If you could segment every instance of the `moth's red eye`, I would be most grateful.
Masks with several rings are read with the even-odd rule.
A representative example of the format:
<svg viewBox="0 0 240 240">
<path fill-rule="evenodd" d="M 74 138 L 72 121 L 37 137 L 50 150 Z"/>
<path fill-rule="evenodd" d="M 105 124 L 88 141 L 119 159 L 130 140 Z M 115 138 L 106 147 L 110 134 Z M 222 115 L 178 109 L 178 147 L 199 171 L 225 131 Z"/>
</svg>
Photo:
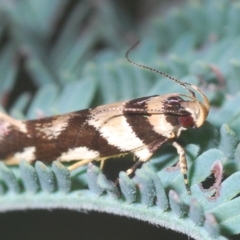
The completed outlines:
<svg viewBox="0 0 240 240">
<path fill-rule="evenodd" d="M 189 115 L 185 116 L 182 116 L 178 117 L 178 120 L 181 126 L 188 128 L 189 127 L 193 127 L 194 123 L 193 118 Z"/>
</svg>

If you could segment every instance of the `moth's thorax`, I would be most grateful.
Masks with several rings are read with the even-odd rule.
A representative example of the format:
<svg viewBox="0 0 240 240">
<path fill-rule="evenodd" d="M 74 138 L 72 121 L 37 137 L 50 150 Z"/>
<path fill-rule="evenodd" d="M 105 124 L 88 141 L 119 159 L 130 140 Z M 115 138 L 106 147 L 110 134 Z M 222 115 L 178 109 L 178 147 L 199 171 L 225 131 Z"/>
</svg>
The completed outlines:
<svg viewBox="0 0 240 240">
<path fill-rule="evenodd" d="M 194 123 L 194 127 L 198 127 L 202 126 L 206 119 L 208 114 L 208 110 L 206 108 L 201 102 L 193 101 L 182 101 L 180 104 L 186 111 L 190 113 L 192 118 L 193 118 Z"/>
</svg>

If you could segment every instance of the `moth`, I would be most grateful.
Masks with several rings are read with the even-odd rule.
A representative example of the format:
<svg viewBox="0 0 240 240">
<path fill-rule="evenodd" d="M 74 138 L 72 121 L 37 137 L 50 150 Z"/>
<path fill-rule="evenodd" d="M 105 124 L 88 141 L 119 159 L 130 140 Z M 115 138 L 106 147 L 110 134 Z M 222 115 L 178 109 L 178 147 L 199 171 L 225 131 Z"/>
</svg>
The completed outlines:
<svg viewBox="0 0 240 240">
<path fill-rule="evenodd" d="M 138 67 L 144 68 L 162 75 L 185 88 L 189 93 L 188 95 L 176 93 L 161 95 L 157 95 L 100 106 L 95 108 L 82 110 L 62 115 L 48 117 L 40 119 L 23 121 L 14 119 L 4 113 L 0 113 L 0 159 L 9 165 L 18 164 L 22 158 L 31 163 L 37 160 L 49 162 L 56 160 L 63 162 L 75 161 L 68 168 L 72 170 L 84 165 L 94 160 L 100 161 L 102 167 L 105 160 L 111 158 L 120 157 L 131 153 L 137 161 L 131 168 L 126 171 L 129 176 L 143 163 L 148 161 L 155 152 L 165 144 L 168 143 L 175 147 L 179 155 L 179 166 L 184 178 L 184 182 L 188 193 L 191 194 L 188 182 L 187 173 L 187 163 L 184 149 L 177 141 L 182 131 L 191 128 L 198 128 L 203 124 L 207 117 L 210 108 L 208 99 L 197 86 L 184 82 L 182 82 L 162 72 L 140 64 L 132 62 L 128 56 L 134 46 L 127 51 L 126 56 L 128 62 Z M 196 92 L 202 97 L 202 101 L 198 100 L 195 94 Z"/>
</svg>

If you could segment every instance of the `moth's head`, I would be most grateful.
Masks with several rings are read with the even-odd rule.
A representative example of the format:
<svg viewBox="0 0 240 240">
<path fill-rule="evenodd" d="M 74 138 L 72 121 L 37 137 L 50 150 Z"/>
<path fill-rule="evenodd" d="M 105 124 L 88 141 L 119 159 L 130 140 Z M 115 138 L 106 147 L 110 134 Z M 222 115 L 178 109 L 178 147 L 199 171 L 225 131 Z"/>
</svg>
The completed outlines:
<svg viewBox="0 0 240 240">
<path fill-rule="evenodd" d="M 195 123 L 196 127 L 198 127 L 202 126 L 205 121 L 207 117 L 209 112 L 209 108 L 208 108 L 203 104 L 200 102 L 196 102 L 196 103 L 198 107 L 197 119 L 194 121 L 196 121 Z"/>
<path fill-rule="evenodd" d="M 186 111 L 190 113 L 190 116 L 187 117 L 183 116 L 180 117 L 181 124 L 182 124 L 184 128 L 184 123 L 186 126 L 187 127 L 189 121 L 189 125 L 192 120 L 192 127 L 194 127 L 198 128 L 201 126 L 202 126 L 206 119 L 209 111 L 209 108 L 202 103 L 198 101 L 182 101 L 180 104 Z M 191 120 L 190 119 L 191 117 Z"/>
<path fill-rule="evenodd" d="M 127 51 L 125 56 L 128 62 L 138 67 L 146 69 L 154 72 L 159 74 L 180 85 L 187 90 L 190 94 L 191 95 L 186 95 L 180 94 L 179 96 L 187 97 L 190 101 L 182 101 L 181 105 L 186 111 L 190 113 L 190 115 L 180 115 L 179 117 L 179 121 L 182 126 L 187 128 L 188 127 L 198 127 L 202 126 L 206 119 L 209 112 L 210 106 L 209 101 L 208 99 L 200 89 L 196 86 L 192 84 L 186 82 L 182 82 L 175 78 L 163 72 L 144 65 L 136 63 L 130 60 L 128 56 L 130 51 L 139 43 L 139 41 L 135 44 Z M 202 102 L 197 99 L 195 93 L 199 94 L 202 98 Z"/>
</svg>

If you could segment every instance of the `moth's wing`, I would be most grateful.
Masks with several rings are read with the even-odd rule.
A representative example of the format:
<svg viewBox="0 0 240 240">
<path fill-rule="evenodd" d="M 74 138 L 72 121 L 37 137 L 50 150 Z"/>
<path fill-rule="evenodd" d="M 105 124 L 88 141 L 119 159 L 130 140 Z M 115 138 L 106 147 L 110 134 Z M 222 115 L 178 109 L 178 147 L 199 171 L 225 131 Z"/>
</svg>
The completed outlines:
<svg viewBox="0 0 240 240">
<path fill-rule="evenodd" d="M 103 138 L 107 140 L 108 145 L 112 146 L 119 150 L 119 153 L 123 153 L 132 152 L 139 158 L 143 160 L 149 159 L 158 145 L 158 148 L 169 139 L 169 133 L 176 130 L 178 125 L 177 118 L 176 116 L 168 116 L 164 107 L 165 102 L 171 95 L 167 95 L 163 96 L 155 96 L 142 98 L 110 105 L 102 106 L 96 108 L 91 111 L 91 115 L 88 123 L 95 128 Z"/>
<path fill-rule="evenodd" d="M 136 149 L 145 149 L 146 154 L 140 153 L 141 157 L 146 159 L 147 155 L 150 156 L 149 149 L 152 142 L 165 142 L 169 132 L 173 131 L 173 122 L 166 121 L 165 117 L 166 109 L 175 108 L 178 100 L 172 95 L 165 95 L 163 96 L 153 96 L 102 106 L 92 109 L 83 110 L 68 114 L 27 121 L 22 121 L 16 120 L 4 114 L 0 114 L 0 159 L 9 158 L 9 161 L 24 159 L 31 161 L 36 159 L 52 161 L 56 159 L 66 161 L 90 158 L 94 159 L 121 155 L 131 152 L 136 153 Z M 169 102 L 175 104 L 173 107 Z"/>
</svg>

